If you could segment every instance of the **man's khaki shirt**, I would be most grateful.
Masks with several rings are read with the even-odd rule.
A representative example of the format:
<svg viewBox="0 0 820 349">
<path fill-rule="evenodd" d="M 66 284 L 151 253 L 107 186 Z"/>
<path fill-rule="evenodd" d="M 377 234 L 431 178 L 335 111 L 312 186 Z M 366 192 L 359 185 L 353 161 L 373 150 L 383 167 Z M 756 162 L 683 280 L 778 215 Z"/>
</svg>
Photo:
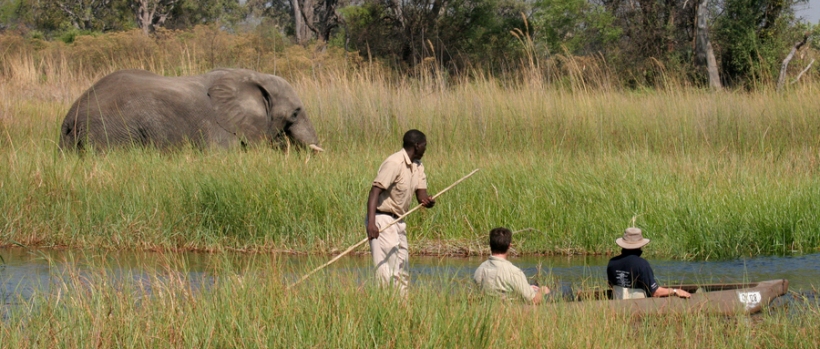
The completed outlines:
<svg viewBox="0 0 820 349">
<path fill-rule="evenodd" d="M 521 270 L 506 259 L 490 256 L 488 260 L 484 262 L 479 266 L 474 275 L 474 280 L 482 290 L 486 293 L 499 295 L 506 299 L 510 299 L 513 297 L 520 297 L 527 301 L 532 301 L 537 294 L 528 283 L 525 275 Z"/>
<path fill-rule="evenodd" d="M 384 212 L 393 213 L 397 215 L 403 215 L 409 210 L 414 194 L 417 189 L 427 189 L 427 181 L 423 166 L 420 161 L 412 162 L 406 151 L 403 149 L 398 152 L 391 155 L 382 163 L 374 180 L 372 185 L 383 189 L 379 196 L 377 204 L 377 210 Z"/>
</svg>

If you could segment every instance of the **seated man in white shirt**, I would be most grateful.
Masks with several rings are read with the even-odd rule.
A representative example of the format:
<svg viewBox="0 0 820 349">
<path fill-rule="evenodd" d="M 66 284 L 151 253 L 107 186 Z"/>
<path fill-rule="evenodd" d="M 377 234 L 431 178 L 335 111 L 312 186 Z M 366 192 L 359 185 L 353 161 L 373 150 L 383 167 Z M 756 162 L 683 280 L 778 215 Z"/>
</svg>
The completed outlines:
<svg viewBox="0 0 820 349">
<path fill-rule="evenodd" d="M 545 286 L 540 287 L 529 284 L 525 275 L 522 271 L 506 259 L 508 250 L 511 243 L 512 232 L 506 228 L 500 227 L 490 230 L 490 239 L 491 257 L 479 266 L 474 275 L 474 280 L 484 293 L 499 295 L 505 299 L 519 298 L 534 304 L 540 304 L 544 295 L 550 294 L 550 289 Z"/>
</svg>

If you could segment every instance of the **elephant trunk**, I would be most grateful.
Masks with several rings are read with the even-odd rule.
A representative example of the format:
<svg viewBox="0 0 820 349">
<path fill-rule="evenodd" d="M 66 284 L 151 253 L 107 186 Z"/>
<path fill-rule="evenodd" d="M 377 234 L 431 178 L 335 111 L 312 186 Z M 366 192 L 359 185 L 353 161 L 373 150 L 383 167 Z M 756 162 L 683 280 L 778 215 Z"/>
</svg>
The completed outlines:
<svg viewBox="0 0 820 349">
<path fill-rule="evenodd" d="M 297 121 L 290 125 L 287 133 L 293 140 L 300 144 L 308 147 L 316 152 L 320 152 L 325 151 L 319 145 L 318 138 L 310 120 L 304 115 L 300 115 L 297 120 Z"/>
</svg>

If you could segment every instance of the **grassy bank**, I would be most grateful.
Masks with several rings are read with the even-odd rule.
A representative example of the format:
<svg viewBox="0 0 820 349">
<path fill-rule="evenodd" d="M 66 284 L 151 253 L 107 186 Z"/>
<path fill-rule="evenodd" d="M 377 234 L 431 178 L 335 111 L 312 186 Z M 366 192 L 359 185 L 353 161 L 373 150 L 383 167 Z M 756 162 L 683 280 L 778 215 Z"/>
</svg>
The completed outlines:
<svg viewBox="0 0 820 349">
<path fill-rule="evenodd" d="M 274 258 L 259 256 L 237 262 L 227 259 L 212 266 L 208 273 L 216 276 L 214 283 L 195 280 L 186 272 L 184 261 L 170 257 L 147 274 L 131 275 L 112 272 L 112 264 L 94 262 L 65 270 L 55 276 L 57 281 L 48 293 L 38 293 L 30 299 L 6 305 L 8 312 L 0 327 L 0 340 L 5 346 L 17 348 L 70 347 L 238 347 L 249 348 L 298 347 L 341 348 L 383 347 L 393 348 L 444 347 L 565 347 L 604 348 L 619 347 L 642 348 L 672 347 L 681 348 L 754 348 L 765 347 L 812 348 L 817 345 L 811 339 L 820 335 L 818 308 L 774 310 L 759 316 L 731 318 L 704 315 L 634 318 L 602 309 L 586 308 L 581 311 L 568 311 L 560 303 L 535 307 L 502 303 L 479 296 L 471 286 L 460 280 L 438 280 L 414 286 L 407 302 L 368 283 L 359 284 L 350 275 L 330 273 L 319 275 L 289 292 L 283 289 L 282 278 L 303 271 L 281 264 Z"/>
<path fill-rule="evenodd" d="M 428 80 L 390 80 L 367 69 L 327 69 L 310 74 L 293 74 L 291 81 L 302 98 L 327 152 L 319 155 L 259 149 L 245 151 L 182 151 L 171 153 L 134 150 L 82 157 L 57 151 L 59 126 L 72 101 L 104 71 L 134 65 L 111 60 L 96 71 L 60 66 L 61 56 L 49 60 L 23 50 L 19 59 L 6 58 L 6 78 L 0 85 L 0 244 L 102 248 L 288 251 L 331 254 L 363 238 L 363 220 L 366 192 L 382 159 L 398 149 L 402 132 L 414 127 L 427 132 L 430 143 L 425 159 L 432 193 L 437 192 L 476 167 L 483 170 L 441 198 L 435 209 L 422 211 L 409 218 L 411 253 L 474 254 L 484 251 L 487 230 L 501 224 L 515 229 L 535 228 L 515 240 L 517 253 L 606 253 L 615 250 L 613 241 L 634 217 L 653 242 L 650 254 L 680 258 L 729 258 L 743 255 L 815 252 L 820 248 L 820 176 L 820 115 L 815 111 L 818 86 L 809 84 L 781 94 L 770 91 L 709 93 L 691 89 L 622 92 L 561 90 L 546 85 L 481 79 L 452 86 L 435 77 Z M 167 74 L 201 72 L 202 64 L 171 62 L 186 69 L 145 66 Z"/>
</svg>

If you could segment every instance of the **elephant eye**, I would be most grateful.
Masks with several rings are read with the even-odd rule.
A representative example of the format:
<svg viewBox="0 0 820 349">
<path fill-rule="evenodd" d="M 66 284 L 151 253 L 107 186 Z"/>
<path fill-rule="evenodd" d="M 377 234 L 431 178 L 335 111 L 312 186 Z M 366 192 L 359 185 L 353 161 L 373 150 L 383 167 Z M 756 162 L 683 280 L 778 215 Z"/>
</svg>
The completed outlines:
<svg viewBox="0 0 820 349">
<path fill-rule="evenodd" d="M 291 119 L 296 120 L 298 116 L 301 111 L 301 108 L 296 108 L 298 109 L 294 110 L 293 114 L 291 115 Z"/>
</svg>

